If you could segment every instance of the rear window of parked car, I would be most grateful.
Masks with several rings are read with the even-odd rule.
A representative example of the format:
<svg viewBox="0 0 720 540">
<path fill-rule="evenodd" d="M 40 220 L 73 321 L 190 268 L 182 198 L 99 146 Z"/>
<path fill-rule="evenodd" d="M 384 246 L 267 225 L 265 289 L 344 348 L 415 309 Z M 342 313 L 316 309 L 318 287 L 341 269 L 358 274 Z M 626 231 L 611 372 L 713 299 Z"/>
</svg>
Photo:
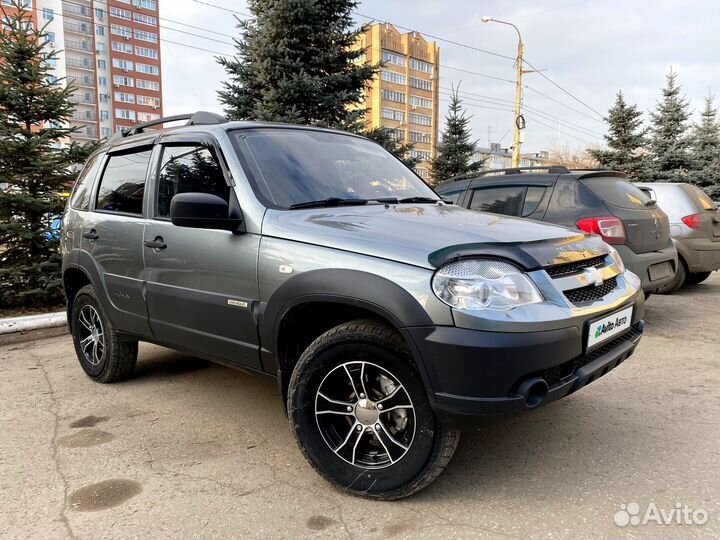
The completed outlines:
<svg viewBox="0 0 720 540">
<path fill-rule="evenodd" d="M 96 210 L 138 215 L 142 215 L 142 207 L 147 171 L 151 153 L 151 148 L 143 151 L 123 154 L 115 154 L 110 156 L 101 179 L 95 208 Z"/>
<path fill-rule="evenodd" d="M 612 177 L 596 177 L 598 178 L 585 179 L 581 180 L 582 184 L 586 186 L 591 192 L 608 204 L 619 207 L 632 209 L 645 208 L 647 203 L 650 199 L 648 195 L 625 179 Z"/>
</svg>

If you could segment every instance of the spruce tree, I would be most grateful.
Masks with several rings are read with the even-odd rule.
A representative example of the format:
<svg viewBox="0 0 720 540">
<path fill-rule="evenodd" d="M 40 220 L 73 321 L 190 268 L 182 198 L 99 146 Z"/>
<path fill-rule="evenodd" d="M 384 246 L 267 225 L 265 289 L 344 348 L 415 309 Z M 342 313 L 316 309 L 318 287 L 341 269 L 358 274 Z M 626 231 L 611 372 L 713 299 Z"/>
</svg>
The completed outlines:
<svg viewBox="0 0 720 540">
<path fill-rule="evenodd" d="M 360 129 L 365 111 L 362 107 L 363 91 L 379 68 L 362 62 L 365 52 L 355 46 L 361 30 L 353 28 L 352 13 L 358 2 L 354 0 L 249 0 L 248 7 L 254 18 L 239 21 L 241 36 L 235 40 L 236 56 L 232 58 L 218 58 L 230 78 L 218 94 L 229 118 L 296 123 L 346 129 Z"/>
<path fill-rule="evenodd" d="M 61 88 L 50 81 L 50 63 L 57 53 L 49 48 L 46 31 L 33 26 L 29 11 L 16 1 L 11 9 L 0 5 L 4 29 L 0 34 L 0 181 L 9 186 L 0 192 L 0 308 L 46 305 L 58 303 L 62 300 L 61 277 L 61 262 L 58 241 L 49 237 L 48 233 L 51 217 L 62 212 L 64 204 L 62 193 L 68 189 L 75 177 L 70 167 L 86 156 L 85 150 L 75 144 L 60 148 L 60 144 L 75 130 L 65 127 L 74 110 L 69 98 L 73 88 Z"/>
<path fill-rule="evenodd" d="M 690 179 L 696 185 L 704 189 L 714 199 L 720 198 L 720 125 L 717 118 L 717 110 L 714 105 L 714 97 L 710 94 L 705 100 L 705 107 L 701 115 L 700 122 L 693 126 L 691 138 L 692 142 L 692 162 L 693 168 Z"/>
<path fill-rule="evenodd" d="M 669 182 L 684 182 L 688 180 L 688 172 L 692 167 L 690 152 L 690 139 L 687 134 L 690 115 L 689 104 L 685 97 L 681 95 L 681 87 L 677 82 L 677 74 L 671 69 L 666 78 L 667 82 L 662 91 L 662 99 L 658 102 L 655 110 L 651 115 L 652 124 L 650 130 L 650 147 L 651 155 L 650 168 L 651 180 Z"/>
<path fill-rule="evenodd" d="M 606 119 L 608 126 L 608 132 L 604 137 L 607 144 L 607 149 L 590 149 L 589 154 L 596 159 L 601 167 L 626 173 L 632 181 L 641 181 L 647 179 L 645 150 L 646 142 L 646 131 L 643 127 L 642 113 L 636 105 L 631 105 L 626 102 L 622 91 L 618 91 L 615 102 L 609 110 Z"/>
<path fill-rule="evenodd" d="M 472 158 L 477 148 L 477 142 L 473 141 L 469 124 L 472 117 L 467 117 L 462 105 L 462 100 L 458 97 L 458 89 L 453 89 L 446 119 L 446 126 L 443 132 L 437 149 L 438 155 L 431 163 L 431 172 L 434 182 L 440 182 L 455 176 L 476 171 L 482 167 L 482 161 L 473 163 Z"/>
</svg>

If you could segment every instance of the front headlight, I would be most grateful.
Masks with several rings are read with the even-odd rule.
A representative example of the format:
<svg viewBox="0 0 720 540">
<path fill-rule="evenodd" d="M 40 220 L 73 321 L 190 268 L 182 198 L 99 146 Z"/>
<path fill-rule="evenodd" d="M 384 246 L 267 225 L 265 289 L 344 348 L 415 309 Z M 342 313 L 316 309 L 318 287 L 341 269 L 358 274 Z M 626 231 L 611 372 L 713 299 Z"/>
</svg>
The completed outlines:
<svg viewBox="0 0 720 540">
<path fill-rule="evenodd" d="M 625 266 L 618 251 L 612 246 L 608 245 L 610 251 L 610 255 L 614 262 L 619 268 L 621 273 L 625 273 Z"/>
<path fill-rule="evenodd" d="M 523 305 L 542 302 L 543 298 L 531 280 L 520 270 L 511 264 L 502 261 L 489 259 L 467 259 L 453 262 L 441 267 L 435 274 L 432 281 L 433 290 L 440 300 L 452 307 L 463 310 L 489 310 L 504 311 Z"/>
</svg>

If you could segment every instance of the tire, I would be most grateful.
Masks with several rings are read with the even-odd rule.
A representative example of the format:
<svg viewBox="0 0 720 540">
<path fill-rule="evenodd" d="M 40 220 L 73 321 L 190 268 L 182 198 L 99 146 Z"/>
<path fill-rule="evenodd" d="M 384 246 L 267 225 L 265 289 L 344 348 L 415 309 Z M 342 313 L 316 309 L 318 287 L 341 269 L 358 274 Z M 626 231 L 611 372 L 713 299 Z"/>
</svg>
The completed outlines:
<svg viewBox="0 0 720 540">
<path fill-rule="evenodd" d="M 674 293 L 684 285 L 688 274 L 685 262 L 679 258 L 678 261 L 678 266 L 674 278 L 667 284 L 657 291 L 658 294 L 668 295 Z"/>
<path fill-rule="evenodd" d="M 127 379 L 131 374 L 136 364 L 138 351 L 137 341 L 128 341 L 121 338 L 102 309 L 93 286 L 87 285 L 80 289 L 74 300 L 71 312 L 71 330 L 77 356 L 81 366 L 87 375 L 94 380 L 101 383 L 110 383 Z"/>
<path fill-rule="evenodd" d="M 696 273 L 688 273 L 684 283 L 687 285 L 696 285 L 701 283 L 710 277 L 712 272 L 700 272 Z"/>
<path fill-rule="evenodd" d="M 368 498 L 386 500 L 398 499 L 412 495 L 432 483 L 447 466 L 459 442 L 459 432 L 446 429 L 436 420 L 420 377 L 413 365 L 411 355 L 402 337 L 391 328 L 374 320 L 356 320 L 335 327 L 321 335 L 304 351 L 293 372 L 290 382 L 287 402 L 291 426 L 298 444 L 306 458 L 321 475 L 340 490 Z"/>
</svg>

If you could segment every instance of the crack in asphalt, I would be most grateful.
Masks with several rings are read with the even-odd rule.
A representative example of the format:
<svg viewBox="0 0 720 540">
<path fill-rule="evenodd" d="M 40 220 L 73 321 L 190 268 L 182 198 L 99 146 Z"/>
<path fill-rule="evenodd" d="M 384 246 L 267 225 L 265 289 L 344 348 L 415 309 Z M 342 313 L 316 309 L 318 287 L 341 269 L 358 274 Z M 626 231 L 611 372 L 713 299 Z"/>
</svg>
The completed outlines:
<svg viewBox="0 0 720 540">
<path fill-rule="evenodd" d="M 60 511 L 60 519 L 67 531 L 68 537 L 72 540 L 78 540 L 70 524 L 66 513 L 67 507 L 69 484 L 65 475 L 62 471 L 59 460 L 59 452 L 57 443 L 59 427 L 59 403 L 53 386 L 48 373 L 45 367 L 42 363 L 33 353 L 28 351 L 29 355 L 36 358 L 36 365 L 42 373 L 49 390 L 46 394 L 50 396 L 51 405 L 46 411 L 52 415 L 54 420 L 52 436 L 50 444 L 51 448 L 51 457 L 55 465 L 56 471 L 61 480 L 63 488 L 63 496 L 62 505 Z"/>
</svg>

